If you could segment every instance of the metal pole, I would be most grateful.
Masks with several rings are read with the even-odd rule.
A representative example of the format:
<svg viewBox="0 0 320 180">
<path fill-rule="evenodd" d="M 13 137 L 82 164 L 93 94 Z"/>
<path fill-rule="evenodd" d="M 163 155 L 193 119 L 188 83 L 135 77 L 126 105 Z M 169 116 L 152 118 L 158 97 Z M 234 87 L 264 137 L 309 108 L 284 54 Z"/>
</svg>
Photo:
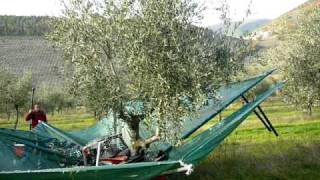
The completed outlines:
<svg viewBox="0 0 320 180">
<path fill-rule="evenodd" d="M 101 143 L 103 142 L 98 142 L 97 152 L 96 161 L 96 166 L 99 166 L 100 152 L 101 154 L 100 150 L 101 152 Z"/>
<path fill-rule="evenodd" d="M 16 113 L 16 121 L 14 127 L 14 129 L 18 129 L 17 128 L 19 117 L 19 106 L 17 105 L 15 105 Z"/>
<path fill-rule="evenodd" d="M 268 118 L 260 106 L 258 106 L 258 110 L 260 111 L 262 115 L 269 125 L 271 129 L 274 133 L 277 137 L 278 135 L 278 133 L 277 132 L 270 121 L 269 120 Z"/>
<path fill-rule="evenodd" d="M 33 110 L 34 99 L 35 87 L 32 87 L 32 91 L 31 102 L 31 110 Z M 29 130 L 33 129 L 32 128 L 32 118 L 29 123 Z"/>
<path fill-rule="evenodd" d="M 252 111 L 254 112 L 256 116 L 257 116 L 264 125 L 265 126 L 267 130 L 271 132 L 272 130 L 260 115 L 256 110 Z M 244 96 L 242 94 L 242 99 L 247 103 L 249 103 L 248 99 Z"/>
</svg>

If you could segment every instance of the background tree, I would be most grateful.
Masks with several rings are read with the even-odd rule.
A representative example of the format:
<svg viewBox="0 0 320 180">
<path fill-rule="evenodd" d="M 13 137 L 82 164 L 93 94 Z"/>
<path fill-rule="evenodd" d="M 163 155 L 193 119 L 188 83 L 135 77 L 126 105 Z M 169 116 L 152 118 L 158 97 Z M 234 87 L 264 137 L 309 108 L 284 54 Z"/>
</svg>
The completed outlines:
<svg viewBox="0 0 320 180">
<path fill-rule="evenodd" d="M 48 25 L 47 20 L 48 22 L 50 18 L 46 16 L 41 16 L 43 17 L 37 16 L 11 16 L 3 15 L 5 16 L 0 16 L 0 35 L 3 36 L 41 36 L 48 32 Z"/>
<path fill-rule="evenodd" d="M 14 77 L 5 70 L 1 69 L 0 72 L 0 113 L 4 113 L 7 115 L 7 119 L 10 120 L 11 115 L 12 111 L 13 111 L 11 106 L 9 103 L 9 94 L 8 90 L 9 90 L 8 86 L 14 81 Z"/>
<path fill-rule="evenodd" d="M 54 87 L 44 84 L 37 88 L 36 93 L 35 100 L 40 103 L 47 113 L 51 113 L 53 116 L 56 112 L 61 113 L 64 109 L 75 107 L 76 103 L 75 99 L 70 96 L 70 95 L 64 86 L 54 86 Z"/>
<path fill-rule="evenodd" d="M 282 70 L 282 74 L 287 81 L 284 91 L 286 99 L 288 102 L 307 110 L 311 115 L 312 111 L 312 107 L 319 105 L 320 97 L 320 80 L 319 82 L 320 74 L 320 38 L 316 38 L 320 36 L 320 11 L 319 7 L 313 7 L 304 12 L 298 17 L 294 28 L 288 28 L 282 31 L 283 41 L 275 49 L 271 49 L 266 54 L 266 58 L 271 58 L 271 64 L 278 66 Z"/>
<path fill-rule="evenodd" d="M 0 89 L 1 95 L 0 97 L 1 101 L 5 107 L 6 113 L 11 113 L 12 109 L 15 109 L 16 115 L 16 119 L 15 123 L 14 128 L 16 128 L 18 123 L 18 119 L 22 109 L 26 110 L 27 103 L 31 101 L 29 101 L 30 96 L 29 95 L 32 85 L 31 78 L 31 74 L 26 73 L 21 77 L 17 77 L 3 70 L 0 74 Z"/>
<path fill-rule="evenodd" d="M 242 58 L 246 51 L 246 46 L 241 42 L 236 45 L 232 39 L 219 34 L 215 34 L 207 29 L 194 26 L 202 12 L 196 1 L 184 0 L 122 0 L 118 1 L 108 0 L 99 3 L 91 1 L 69 0 L 63 13 L 64 17 L 55 19 L 53 23 L 54 30 L 48 37 L 59 45 L 64 51 L 66 60 L 72 64 L 73 70 L 73 76 L 71 90 L 75 95 L 81 95 L 86 100 L 88 106 L 93 107 L 98 113 L 113 111 L 114 118 L 126 122 L 131 132 L 133 149 L 161 138 L 174 144 L 184 117 L 192 114 L 206 98 L 210 94 L 214 96 L 216 89 L 228 80 L 242 68 Z M 140 122 L 149 123 L 156 127 L 155 136 L 145 140 L 141 139 L 139 132 L 139 126 Z M 152 118 L 157 121 L 147 121 Z"/>
</svg>

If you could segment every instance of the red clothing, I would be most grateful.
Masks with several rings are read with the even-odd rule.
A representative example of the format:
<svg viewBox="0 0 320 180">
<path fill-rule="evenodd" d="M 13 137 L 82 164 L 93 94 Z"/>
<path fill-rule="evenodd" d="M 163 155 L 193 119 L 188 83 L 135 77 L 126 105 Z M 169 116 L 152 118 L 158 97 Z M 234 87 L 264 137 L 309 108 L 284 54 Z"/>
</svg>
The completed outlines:
<svg viewBox="0 0 320 180">
<path fill-rule="evenodd" d="M 42 111 L 41 110 L 39 111 L 32 111 L 26 115 L 25 120 L 26 118 L 26 121 L 32 120 L 32 128 L 36 127 L 39 121 L 42 121 L 47 122 L 46 114 Z"/>
</svg>

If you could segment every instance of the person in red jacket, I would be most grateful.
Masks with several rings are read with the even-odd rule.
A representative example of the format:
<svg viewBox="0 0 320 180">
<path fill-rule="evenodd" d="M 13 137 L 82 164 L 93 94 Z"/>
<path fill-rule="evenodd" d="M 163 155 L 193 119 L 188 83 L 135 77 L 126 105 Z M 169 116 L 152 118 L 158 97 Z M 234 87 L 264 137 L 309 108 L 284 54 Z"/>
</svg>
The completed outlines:
<svg viewBox="0 0 320 180">
<path fill-rule="evenodd" d="M 45 113 L 41 109 L 40 104 L 35 104 L 33 110 L 30 110 L 28 114 L 27 114 L 25 118 L 27 122 L 28 121 L 32 120 L 31 121 L 32 128 L 36 127 L 39 122 L 40 121 L 47 122 L 47 118 Z"/>
</svg>

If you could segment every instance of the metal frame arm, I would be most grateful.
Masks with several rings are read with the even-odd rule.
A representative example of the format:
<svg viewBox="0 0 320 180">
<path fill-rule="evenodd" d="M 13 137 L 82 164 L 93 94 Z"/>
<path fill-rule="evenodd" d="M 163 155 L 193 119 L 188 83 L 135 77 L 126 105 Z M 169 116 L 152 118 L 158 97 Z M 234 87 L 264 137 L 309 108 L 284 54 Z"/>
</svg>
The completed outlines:
<svg viewBox="0 0 320 180">
<path fill-rule="evenodd" d="M 257 106 L 258 111 L 256 110 L 254 110 L 254 112 L 255 114 L 264 125 L 269 132 L 272 132 L 276 135 L 274 136 L 279 136 L 277 132 L 268 118 L 260 106 Z M 241 96 L 243 100 L 247 103 L 249 103 L 249 100 L 243 95 Z M 261 115 L 259 113 L 260 111 Z M 261 116 L 262 114 L 262 118 Z"/>
</svg>

